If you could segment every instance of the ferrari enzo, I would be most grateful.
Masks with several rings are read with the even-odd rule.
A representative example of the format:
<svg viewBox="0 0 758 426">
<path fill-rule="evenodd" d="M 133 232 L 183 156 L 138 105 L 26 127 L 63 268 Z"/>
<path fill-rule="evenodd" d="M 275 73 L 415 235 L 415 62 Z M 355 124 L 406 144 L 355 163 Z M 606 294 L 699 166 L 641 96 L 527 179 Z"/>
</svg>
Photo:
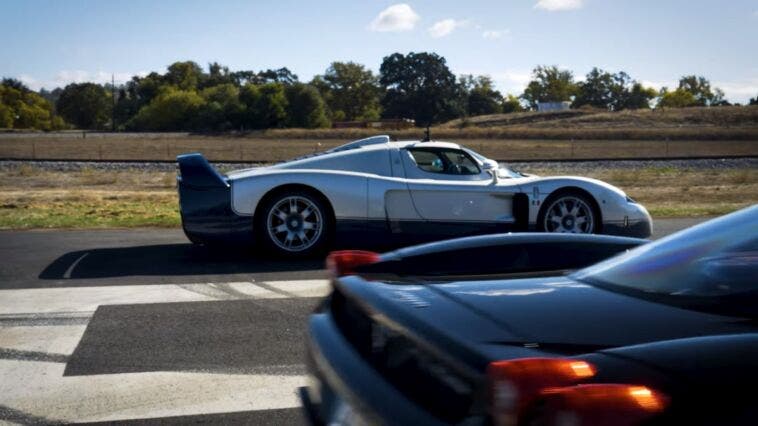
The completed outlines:
<svg viewBox="0 0 758 426">
<path fill-rule="evenodd" d="M 198 243 L 256 243 L 268 252 L 289 255 L 308 254 L 339 246 L 395 246 L 467 235 L 511 231 L 536 231 L 591 234 L 596 233 L 640 237 L 652 235 L 652 221 L 646 209 L 617 188 L 597 180 L 578 177 L 539 177 L 516 172 L 457 144 L 441 142 L 391 142 L 386 135 L 357 141 L 314 155 L 279 164 L 220 174 L 199 153 L 178 156 L 178 187 L 183 228 L 190 241 Z"/>
<path fill-rule="evenodd" d="M 755 397 L 758 369 L 758 205 L 649 243 L 620 237 L 576 235 L 522 234 L 465 238 L 403 249 L 382 255 L 357 251 L 333 252 L 327 259 L 334 289 L 308 321 L 308 386 L 300 389 L 306 416 L 315 424 L 591 425 L 674 424 L 755 425 L 758 413 Z M 563 272 L 606 257 L 601 261 L 567 275 Z"/>
</svg>

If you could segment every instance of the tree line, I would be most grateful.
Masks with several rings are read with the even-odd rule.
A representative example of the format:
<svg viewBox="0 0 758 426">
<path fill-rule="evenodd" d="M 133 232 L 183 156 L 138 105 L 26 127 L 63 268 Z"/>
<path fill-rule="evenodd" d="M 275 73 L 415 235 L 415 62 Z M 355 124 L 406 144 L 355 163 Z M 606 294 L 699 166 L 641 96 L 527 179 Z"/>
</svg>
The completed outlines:
<svg viewBox="0 0 758 426">
<path fill-rule="evenodd" d="M 533 110 L 542 102 L 571 102 L 572 108 L 591 107 L 613 111 L 659 107 L 719 106 L 728 105 L 723 92 L 700 75 L 682 76 L 676 88 L 655 90 L 645 86 L 622 71 L 613 73 L 595 67 L 579 82 L 571 71 L 554 66 L 538 66 L 533 70 L 531 80 L 521 95 L 503 94 L 495 89 L 492 77 L 468 75 L 454 76 L 444 58 L 432 52 L 411 53 L 405 54 L 395 53 L 383 58 L 378 75 L 359 63 L 334 61 L 323 73 L 304 83 L 287 68 L 258 71 L 232 71 L 227 67 L 214 62 L 205 69 L 193 61 L 173 62 L 164 74 L 153 72 L 145 76 L 136 76 L 124 84 L 72 83 L 63 88 L 34 92 L 17 80 L 5 78 L 0 85 L 0 128 L 53 130 L 66 128 L 137 131 L 228 131 L 292 127 L 303 128 L 329 127 L 335 121 L 370 121 L 385 118 L 413 118 L 418 126 L 424 126 L 462 117 Z M 758 104 L 758 96 L 749 103 Z"/>
</svg>

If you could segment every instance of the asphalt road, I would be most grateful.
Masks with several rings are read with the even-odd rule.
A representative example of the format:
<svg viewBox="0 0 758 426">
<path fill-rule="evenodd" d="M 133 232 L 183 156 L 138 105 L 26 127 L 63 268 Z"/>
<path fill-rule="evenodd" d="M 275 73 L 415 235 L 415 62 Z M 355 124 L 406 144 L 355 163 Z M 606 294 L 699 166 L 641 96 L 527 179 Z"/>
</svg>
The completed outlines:
<svg viewBox="0 0 758 426">
<path fill-rule="evenodd" d="M 306 383 L 303 360 L 304 324 L 309 313 L 328 290 L 321 260 L 285 261 L 263 259 L 243 250 L 223 251 L 190 245 L 180 230 L 0 231 L 0 420 L 20 423 L 83 422 L 227 423 L 294 424 L 303 423 L 295 390 Z M 655 239 L 698 223 L 702 219 L 656 220 Z"/>
</svg>

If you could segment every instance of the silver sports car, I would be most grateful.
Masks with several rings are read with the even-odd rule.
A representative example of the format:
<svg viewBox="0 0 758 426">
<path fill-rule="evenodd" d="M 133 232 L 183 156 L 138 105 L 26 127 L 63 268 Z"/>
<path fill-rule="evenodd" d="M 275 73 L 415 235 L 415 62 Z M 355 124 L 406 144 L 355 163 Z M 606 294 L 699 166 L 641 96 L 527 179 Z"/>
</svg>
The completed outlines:
<svg viewBox="0 0 758 426">
<path fill-rule="evenodd" d="M 179 168 L 178 187 L 183 228 L 190 241 L 204 244 L 255 243 L 268 252 L 289 255 L 305 255 L 338 246 L 362 247 L 392 246 L 466 235 L 513 231 L 535 231 L 574 233 L 600 233 L 648 238 L 652 232 L 652 220 L 646 209 L 617 188 L 601 181 L 579 177 L 541 177 L 516 172 L 461 145 L 446 142 L 390 141 L 389 136 L 377 136 L 352 142 L 324 152 L 273 165 L 220 174 L 198 152 L 177 157 Z"/>
</svg>

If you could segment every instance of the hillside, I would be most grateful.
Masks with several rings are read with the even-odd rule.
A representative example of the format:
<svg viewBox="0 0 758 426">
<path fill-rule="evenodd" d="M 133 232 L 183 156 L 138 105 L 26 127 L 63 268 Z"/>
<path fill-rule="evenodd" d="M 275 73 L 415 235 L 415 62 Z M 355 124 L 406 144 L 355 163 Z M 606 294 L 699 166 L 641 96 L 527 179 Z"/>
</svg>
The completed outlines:
<svg viewBox="0 0 758 426">
<path fill-rule="evenodd" d="M 439 128 L 494 127 L 563 128 L 569 129 L 580 128 L 666 128 L 697 127 L 758 127 L 758 106 L 732 106 L 730 107 L 704 107 L 645 110 L 627 110 L 616 112 L 592 109 L 581 109 L 551 112 L 529 112 L 487 115 L 454 120 L 443 124 Z"/>
</svg>

